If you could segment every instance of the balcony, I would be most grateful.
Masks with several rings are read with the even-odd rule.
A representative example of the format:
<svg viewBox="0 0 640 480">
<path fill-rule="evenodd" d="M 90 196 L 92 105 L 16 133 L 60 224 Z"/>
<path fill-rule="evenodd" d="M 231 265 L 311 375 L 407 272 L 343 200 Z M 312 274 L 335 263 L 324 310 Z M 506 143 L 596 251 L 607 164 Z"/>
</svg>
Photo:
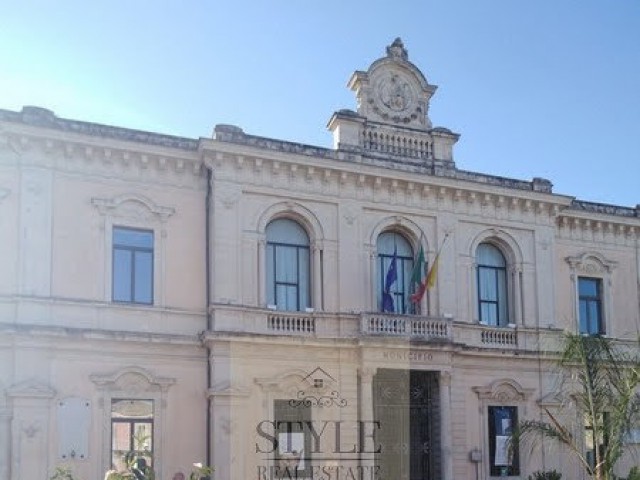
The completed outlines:
<svg viewBox="0 0 640 480">
<path fill-rule="evenodd" d="M 453 318 L 379 313 L 341 313 L 284 311 L 229 305 L 217 305 L 212 307 L 214 321 L 211 333 L 232 334 L 236 333 L 286 337 L 322 339 L 369 339 L 378 341 L 386 338 L 405 339 L 413 341 L 432 341 L 476 348 L 498 350 L 530 350 L 554 348 L 560 330 L 550 329 L 540 330 L 518 326 L 498 327 L 454 320 Z"/>
<path fill-rule="evenodd" d="M 438 318 L 408 315 L 401 315 L 374 313 L 374 314 L 366 313 L 361 315 L 361 333 L 365 335 L 375 335 L 418 338 L 423 339 L 434 339 L 451 340 L 452 328 L 452 319 Z"/>
<path fill-rule="evenodd" d="M 295 312 L 277 312 L 267 314 L 267 331 L 273 333 L 280 334 L 306 335 L 311 336 L 316 334 L 316 318 L 311 314 L 303 314 Z"/>
</svg>

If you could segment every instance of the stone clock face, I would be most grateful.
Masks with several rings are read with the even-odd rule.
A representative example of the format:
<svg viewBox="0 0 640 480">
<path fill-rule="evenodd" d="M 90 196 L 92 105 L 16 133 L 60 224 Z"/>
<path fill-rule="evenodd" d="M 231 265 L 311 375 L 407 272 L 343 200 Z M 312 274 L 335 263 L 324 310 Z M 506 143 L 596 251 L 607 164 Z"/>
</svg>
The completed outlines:
<svg viewBox="0 0 640 480">
<path fill-rule="evenodd" d="M 416 93 L 410 81 L 402 74 L 393 72 L 389 72 L 379 78 L 375 84 L 375 98 L 374 102 L 375 108 L 383 118 L 393 118 L 399 120 L 403 120 L 411 118 L 416 106 Z"/>
</svg>

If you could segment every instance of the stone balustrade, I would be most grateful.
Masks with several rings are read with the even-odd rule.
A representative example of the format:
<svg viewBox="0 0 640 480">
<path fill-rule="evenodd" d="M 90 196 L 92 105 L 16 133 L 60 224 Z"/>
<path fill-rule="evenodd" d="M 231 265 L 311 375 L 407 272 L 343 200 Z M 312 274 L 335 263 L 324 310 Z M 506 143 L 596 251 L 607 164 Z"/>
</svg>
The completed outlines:
<svg viewBox="0 0 640 480">
<path fill-rule="evenodd" d="M 361 333 L 365 335 L 384 335 L 416 337 L 426 339 L 451 339 L 451 321 L 447 319 L 418 316 L 371 313 L 366 313 L 361 315 Z"/>
<path fill-rule="evenodd" d="M 378 341 L 388 339 L 404 339 L 412 341 L 435 341 L 452 345 L 483 349 L 508 351 L 549 352 L 560 351 L 562 344 L 562 330 L 558 328 L 538 328 L 512 325 L 504 327 L 491 326 L 456 320 L 452 318 L 367 312 L 363 313 L 299 312 L 278 311 L 262 308 L 253 308 L 234 305 L 217 305 L 211 307 L 214 320 L 209 334 L 252 334 L 298 338 L 358 340 L 363 341 Z"/>
<path fill-rule="evenodd" d="M 517 346 L 518 343 L 517 338 L 517 331 L 511 328 L 497 327 L 488 327 L 482 329 L 480 332 L 481 343 L 485 345 L 504 346 Z"/>
<path fill-rule="evenodd" d="M 414 136 L 397 132 L 385 132 L 379 129 L 373 128 L 365 128 L 362 132 L 362 146 L 365 151 L 372 151 L 413 158 L 427 159 L 431 159 L 433 155 L 433 149 L 432 142 L 426 139 L 424 134 Z"/>
<path fill-rule="evenodd" d="M 316 320 L 312 315 L 308 315 L 289 312 L 268 313 L 267 320 L 267 331 L 280 334 L 289 334 L 312 335 L 316 333 Z"/>
</svg>

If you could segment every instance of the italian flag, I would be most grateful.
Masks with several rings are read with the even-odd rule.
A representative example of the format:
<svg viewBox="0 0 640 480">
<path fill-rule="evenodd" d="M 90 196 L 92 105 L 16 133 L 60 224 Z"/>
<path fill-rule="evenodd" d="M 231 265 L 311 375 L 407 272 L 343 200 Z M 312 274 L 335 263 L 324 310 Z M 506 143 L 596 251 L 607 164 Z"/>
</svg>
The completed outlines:
<svg viewBox="0 0 640 480">
<path fill-rule="evenodd" d="M 420 281 L 421 277 L 420 271 L 416 274 L 420 276 L 415 277 L 421 257 L 421 263 L 425 265 L 424 252 L 421 245 L 421 247 L 417 262 L 412 273 L 412 282 L 416 277 L 418 286 L 415 293 L 409 297 L 412 303 L 419 303 L 422 299 L 426 291 L 427 290 L 433 288 L 435 284 L 437 275 L 439 259 L 442 249 L 449 235 L 450 234 L 446 233 L 444 239 L 424 280 L 424 282 Z"/>
<path fill-rule="evenodd" d="M 424 282 L 419 282 L 418 287 L 415 293 L 409 297 L 412 303 L 419 303 L 427 290 L 433 288 L 436 279 L 440 252 L 438 252 L 431 267 L 428 272 Z"/>
</svg>

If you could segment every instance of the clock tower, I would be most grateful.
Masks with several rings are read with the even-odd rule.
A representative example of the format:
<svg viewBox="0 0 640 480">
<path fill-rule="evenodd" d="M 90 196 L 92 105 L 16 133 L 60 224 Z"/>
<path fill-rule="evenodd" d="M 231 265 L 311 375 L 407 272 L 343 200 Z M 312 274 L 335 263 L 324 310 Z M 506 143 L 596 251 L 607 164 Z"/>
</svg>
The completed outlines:
<svg viewBox="0 0 640 480">
<path fill-rule="evenodd" d="M 348 87 L 356 93 L 357 111 L 341 110 L 333 115 L 328 125 L 334 136 L 334 147 L 340 150 L 359 152 L 368 157 L 384 159 L 396 163 L 401 162 L 434 170 L 453 168 L 452 146 L 460 136 L 443 127 L 433 128 L 429 115 L 429 102 L 437 87 L 429 83 L 420 70 L 408 60 L 408 53 L 399 37 L 386 48 L 386 55 L 372 63 L 367 71 L 355 71 L 348 83 Z"/>
</svg>

